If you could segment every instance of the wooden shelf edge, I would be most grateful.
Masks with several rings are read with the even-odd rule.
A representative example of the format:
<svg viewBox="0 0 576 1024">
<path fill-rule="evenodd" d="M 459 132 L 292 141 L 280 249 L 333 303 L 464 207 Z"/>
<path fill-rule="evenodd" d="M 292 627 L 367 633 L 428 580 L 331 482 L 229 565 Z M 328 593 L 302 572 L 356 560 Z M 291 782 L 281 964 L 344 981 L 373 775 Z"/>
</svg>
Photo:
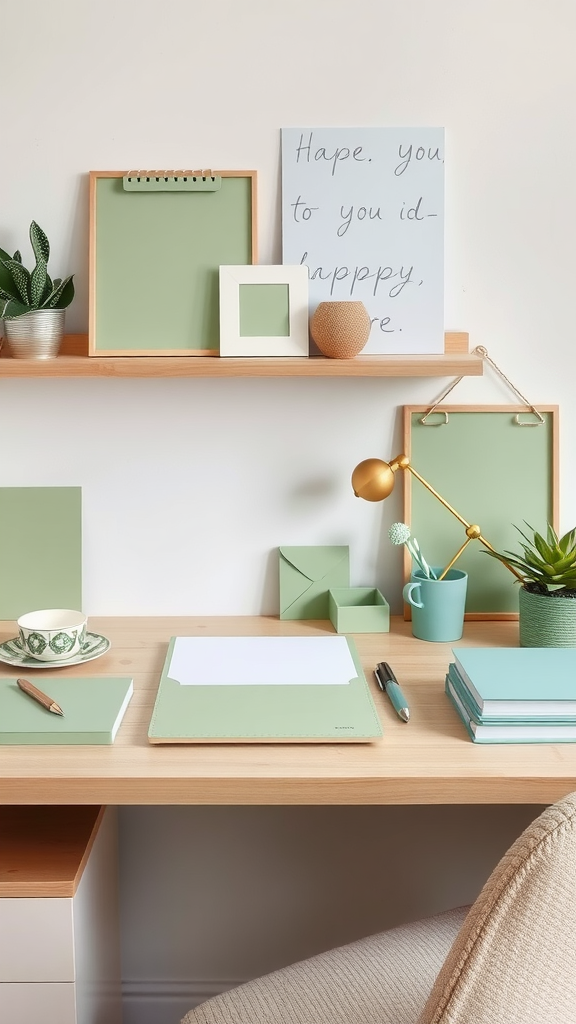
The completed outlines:
<svg viewBox="0 0 576 1024">
<path fill-rule="evenodd" d="M 104 807 L 97 806 L 68 806 L 44 807 L 0 806 L 0 898 L 74 897 L 102 820 Z"/>
<path fill-rule="evenodd" d="M 61 354 L 55 359 L 37 361 L 11 358 L 7 353 L 0 353 L 0 377 L 66 378 L 95 377 L 122 377 L 129 378 L 152 377 L 224 377 L 228 378 L 333 377 L 386 377 L 481 376 L 484 370 L 481 357 L 468 353 L 468 335 L 462 332 L 448 332 L 445 337 L 445 353 L 434 355 L 361 355 L 349 360 L 328 359 L 322 356 L 283 358 L 248 358 L 201 356 L 86 356 L 86 335 L 67 335 Z"/>
</svg>

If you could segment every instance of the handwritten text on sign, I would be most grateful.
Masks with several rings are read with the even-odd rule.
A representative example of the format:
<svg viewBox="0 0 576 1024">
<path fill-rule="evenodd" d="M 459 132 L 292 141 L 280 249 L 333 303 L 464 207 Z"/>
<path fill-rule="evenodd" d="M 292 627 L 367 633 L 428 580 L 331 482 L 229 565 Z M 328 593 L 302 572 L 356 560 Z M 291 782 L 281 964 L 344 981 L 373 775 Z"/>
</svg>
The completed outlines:
<svg viewBox="0 0 576 1024">
<path fill-rule="evenodd" d="M 363 301 L 372 319 L 372 331 L 364 353 L 442 353 L 444 349 L 444 254 L 444 131 L 438 128 L 291 128 L 282 130 L 282 212 L 284 264 L 306 264 L 310 272 L 310 314 L 322 300 L 351 300 Z"/>
</svg>

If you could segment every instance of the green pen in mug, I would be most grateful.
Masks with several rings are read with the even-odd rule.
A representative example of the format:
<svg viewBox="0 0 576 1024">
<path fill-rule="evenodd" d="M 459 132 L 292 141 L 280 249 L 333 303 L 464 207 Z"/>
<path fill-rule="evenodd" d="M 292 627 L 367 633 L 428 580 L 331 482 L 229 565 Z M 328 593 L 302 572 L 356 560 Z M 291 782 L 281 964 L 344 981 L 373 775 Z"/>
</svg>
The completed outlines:
<svg viewBox="0 0 576 1024">
<path fill-rule="evenodd" d="M 462 570 L 450 569 L 442 580 L 430 578 L 420 569 L 415 569 L 412 573 L 410 582 L 405 585 L 403 592 L 404 599 L 412 606 L 412 633 L 416 638 L 433 642 L 450 642 L 462 638 L 468 575 Z M 443 567 L 433 567 L 432 572 L 437 578 L 443 571 Z"/>
</svg>

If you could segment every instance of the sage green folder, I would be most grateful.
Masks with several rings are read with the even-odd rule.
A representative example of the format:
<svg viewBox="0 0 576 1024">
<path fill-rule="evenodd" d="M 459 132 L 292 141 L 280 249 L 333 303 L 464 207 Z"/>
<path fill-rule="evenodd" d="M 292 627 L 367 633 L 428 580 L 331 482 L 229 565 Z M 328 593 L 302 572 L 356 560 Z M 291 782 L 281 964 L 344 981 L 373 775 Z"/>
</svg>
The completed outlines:
<svg viewBox="0 0 576 1024">
<path fill-rule="evenodd" d="M 357 675 L 346 684 L 313 684 L 283 685 L 272 682 L 268 685 L 183 685 L 168 675 L 176 637 L 171 637 L 161 677 L 148 733 L 150 743 L 230 743 L 235 742 L 264 743 L 367 742 L 382 738 L 382 727 L 353 640 L 346 637 Z"/>
<path fill-rule="evenodd" d="M 25 612 L 45 608 L 67 608 L 82 611 L 81 487 L 0 487 L 0 619 L 15 619 Z"/>
<path fill-rule="evenodd" d="M 28 675 L 29 681 L 58 704 L 64 712 L 63 716 L 50 712 L 17 687 L 16 677 L 0 679 L 0 744 L 74 745 L 83 744 L 109 744 L 113 742 L 133 692 L 133 680 L 129 677 L 81 677 L 57 676 L 43 672 L 42 679 Z"/>
</svg>

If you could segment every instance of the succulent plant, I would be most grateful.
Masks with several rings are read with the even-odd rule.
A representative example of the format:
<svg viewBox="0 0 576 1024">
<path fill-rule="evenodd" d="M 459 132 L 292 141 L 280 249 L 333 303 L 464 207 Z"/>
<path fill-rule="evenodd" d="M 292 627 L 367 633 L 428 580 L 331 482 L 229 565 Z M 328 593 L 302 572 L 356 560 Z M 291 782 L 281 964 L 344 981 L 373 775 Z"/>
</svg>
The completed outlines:
<svg viewBox="0 0 576 1024">
<path fill-rule="evenodd" d="M 30 239 L 36 263 L 33 270 L 29 271 L 23 266 L 20 252 L 16 251 L 12 257 L 0 247 L 0 319 L 14 319 L 32 311 L 43 309 L 62 309 L 70 304 L 74 296 L 73 274 L 63 280 L 58 278 L 52 281 L 47 270 L 50 248 L 47 236 L 37 223 L 32 221 L 30 228 Z"/>
<path fill-rule="evenodd" d="M 518 527 L 515 527 L 525 541 L 520 543 L 521 554 L 505 551 L 501 553 L 490 551 L 485 552 L 520 573 L 527 588 L 543 594 L 573 591 L 575 592 L 566 596 L 576 596 L 576 528 L 559 537 L 551 525 L 547 523 L 546 538 L 526 524 L 532 533 L 531 537 Z"/>
</svg>

